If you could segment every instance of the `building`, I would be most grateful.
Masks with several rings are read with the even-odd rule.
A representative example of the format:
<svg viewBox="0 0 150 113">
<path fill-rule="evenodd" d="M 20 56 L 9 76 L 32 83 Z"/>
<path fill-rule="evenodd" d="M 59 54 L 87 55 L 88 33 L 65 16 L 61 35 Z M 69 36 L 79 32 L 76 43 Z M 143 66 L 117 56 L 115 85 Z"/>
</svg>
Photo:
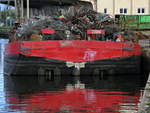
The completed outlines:
<svg viewBox="0 0 150 113">
<path fill-rule="evenodd" d="M 113 16 L 116 15 L 120 14 L 131 15 L 149 15 L 150 13 L 150 0 L 97 0 L 97 11 L 100 12 L 109 14 Z"/>
<path fill-rule="evenodd" d="M 93 5 L 94 10 L 96 10 L 96 11 L 109 14 L 113 16 L 120 14 L 133 15 L 149 15 L 150 13 L 150 0 L 80 0 L 83 1 L 87 1 L 92 3 Z M 12 1 L 16 4 L 22 4 L 20 5 L 16 5 L 18 6 L 22 6 L 17 8 L 15 8 L 19 10 L 19 9 L 24 6 L 25 7 L 29 6 L 29 1 L 30 1 L 30 6 L 35 4 L 35 8 L 36 7 L 41 4 L 41 2 L 37 2 L 37 0 L 5 0 L 0 0 L 0 3 L 4 3 L 8 4 L 7 3 L 6 1 L 10 1 L 10 4 L 12 4 Z M 44 1 L 47 3 L 54 1 L 52 2 L 58 2 L 61 0 L 42 0 Z M 75 0 L 64 0 L 64 1 L 69 3 L 70 1 L 70 3 L 74 1 L 77 1 Z M 29 12 L 29 7 L 28 9 L 27 7 L 28 11 L 26 12 Z M 22 9 L 22 15 L 24 11 Z M 29 18 L 29 13 L 28 14 L 27 18 L 28 16 Z M 20 12 L 17 13 L 21 14 Z M 38 0 L 38 1 L 42 1 L 40 0 Z M 25 2 L 22 2 L 23 1 Z M 23 18 L 23 15 L 22 16 Z"/>
</svg>

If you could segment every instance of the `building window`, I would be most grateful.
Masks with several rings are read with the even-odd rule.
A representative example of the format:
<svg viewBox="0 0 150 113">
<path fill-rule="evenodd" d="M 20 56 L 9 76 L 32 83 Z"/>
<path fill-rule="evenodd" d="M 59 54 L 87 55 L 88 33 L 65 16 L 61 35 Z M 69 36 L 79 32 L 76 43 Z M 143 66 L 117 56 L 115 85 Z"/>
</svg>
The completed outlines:
<svg viewBox="0 0 150 113">
<path fill-rule="evenodd" d="M 145 8 L 138 8 L 137 11 L 137 13 L 145 13 Z"/>
<path fill-rule="evenodd" d="M 125 8 L 124 11 L 124 13 L 127 13 L 127 8 Z"/>
<path fill-rule="evenodd" d="M 120 8 L 120 13 L 123 13 L 123 8 Z"/>
<path fill-rule="evenodd" d="M 145 13 L 145 8 L 142 8 L 142 13 Z"/>
<path fill-rule="evenodd" d="M 141 9 L 139 7 L 137 10 L 138 13 L 141 13 Z"/>
<path fill-rule="evenodd" d="M 104 13 L 107 13 L 107 8 L 104 8 Z"/>
<path fill-rule="evenodd" d="M 127 8 L 120 8 L 120 12 L 122 15 L 122 13 L 126 14 L 128 10 Z"/>
</svg>

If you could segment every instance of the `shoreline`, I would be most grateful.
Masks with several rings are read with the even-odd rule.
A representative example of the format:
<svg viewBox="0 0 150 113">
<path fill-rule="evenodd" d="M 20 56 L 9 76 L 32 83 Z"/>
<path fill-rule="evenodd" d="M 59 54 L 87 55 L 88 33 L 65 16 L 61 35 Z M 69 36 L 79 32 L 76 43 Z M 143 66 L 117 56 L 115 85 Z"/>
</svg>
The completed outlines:
<svg viewBox="0 0 150 113">
<path fill-rule="evenodd" d="M 148 105 L 150 102 L 150 74 L 149 72 L 149 76 L 145 87 L 143 95 L 141 95 L 139 106 L 138 112 L 136 113 L 150 113 L 150 106 Z"/>
</svg>

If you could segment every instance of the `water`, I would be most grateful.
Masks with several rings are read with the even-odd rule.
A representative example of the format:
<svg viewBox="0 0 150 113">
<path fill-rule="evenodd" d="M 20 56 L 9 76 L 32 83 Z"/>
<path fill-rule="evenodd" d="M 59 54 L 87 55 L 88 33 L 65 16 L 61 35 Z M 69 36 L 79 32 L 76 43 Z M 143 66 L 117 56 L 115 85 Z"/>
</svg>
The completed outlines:
<svg viewBox="0 0 150 113">
<path fill-rule="evenodd" d="M 7 40 L 1 39 L 0 40 L 0 111 L 5 111 L 4 108 L 5 110 L 6 101 L 5 103 L 5 98 L 4 85 L 4 78 L 3 73 L 4 59 L 4 53 L 5 45 L 7 42 Z"/>
<path fill-rule="evenodd" d="M 5 40 L 0 40 L 1 55 L 0 76 L 0 113 L 32 113 L 36 112 L 43 113 L 136 113 L 138 108 L 138 104 L 140 99 L 141 93 L 145 85 L 148 76 L 141 75 L 143 76 L 137 75 L 126 75 L 108 76 L 104 76 L 104 78 L 100 78 L 99 76 L 82 76 L 78 77 L 68 76 L 58 76 L 52 80 L 47 80 L 42 77 L 38 78 L 33 76 L 31 77 L 26 77 L 22 76 L 18 77 L 3 76 L 3 67 L 4 59 L 3 54 L 4 50 L 4 46 L 7 41 Z"/>
</svg>

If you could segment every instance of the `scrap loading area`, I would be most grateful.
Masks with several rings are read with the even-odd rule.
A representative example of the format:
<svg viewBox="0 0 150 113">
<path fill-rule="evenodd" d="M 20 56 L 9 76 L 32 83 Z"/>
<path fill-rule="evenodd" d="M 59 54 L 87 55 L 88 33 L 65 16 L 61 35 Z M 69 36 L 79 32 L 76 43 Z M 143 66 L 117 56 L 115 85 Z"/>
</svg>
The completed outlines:
<svg viewBox="0 0 150 113">
<path fill-rule="evenodd" d="M 39 71 L 45 73 L 48 69 L 49 73 L 53 73 L 54 69 L 61 69 L 52 62 L 48 62 L 49 66 L 45 68 L 48 65 L 42 62 L 44 58 L 49 61 L 56 61 L 59 66 L 59 62 L 64 62 L 60 65 L 68 66 L 67 65 L 71 65 L 72 74 L 76 70 L 80 71 L 80 64 L 82 68 L 90 67 L 92 69 L 92 73 L 96 72 L 93 70 L 98 70 L 98 74 L 102 72 L 99 71 L 122 72 L 129 68 L 132 74 L 132 70 L 139 73 L 140 63 L 141 48 L 138 44 L 139 39 L 141 38 L 137 33 L 128 31 L 124 33 L 114 18 L 107 14 L 99 13 L 93 10 L 92 11 L 93 6 L 89 2 L 73 1 L 70 2 L 66 0 L 63 3 L 51 4 L 51 6 L 42 6 L 39 8 L 35 8 L 33 4 L 35 3 L 34 1 L 29 4 L 25 7 L 21 1 L 13 5 L 21 6 L 23 7 L 17 8 L 18 14 L 17 16 L 21 18 L 20 19 L 11 30 L 10 34 L 9 43 L 6 47 L 5 64 L 7 65 L 5 69 L 6 73 L 20 74 L 24 72 L 21 69 L 25 70 L 28 65 L 32 66 L 31 70 L 36 70 L 33 72 L 39 73 Z M 36 66 L 37 68 L 31 64 L 37 65 L 34 59 L 32 62 L 32 57 L 37 58 L 37 63 L 40 64 L 40 57 L 41 59 L 41 66 Z M 30 19 L 23 19 L 20 17 L 25 17 Z M 131 38 L 133 34 L 135 38 Z M 11 68 L 11 72 L 8 72 L 10 69 Z M 43 64 L 45 65 L 43 70 Z M 72 70 L 72 67 L 76 68 Z M 85 69 L 89 71 L 89 68 Z M 24 10 L 22 9 L 27 8 Z M 24 66 L 26 67 L 19 67 Z M 55 2 L 51 1 L 53 3 Z M 139 34 L 144 35 L 145 34 Z"/>
<path fill-rule="evenodd" d="M 0 68 L 0 95 L 2 104 L 0 106 L 0 111 L 5 112 L 45 112 L 56 113 L 61 112 L 66 113 L 123 113 L 121 112 L 135 113 L 142 109 L 142 111 L 138 113 L 143 113 L 149 110 L 149 97 L 147 99 L 147 94 L 149 95 L 149 91 L 147 87 L 144 89 L 150 70 L 150 38 L 147 31 L 129 29 L 121 28 L 119 23 L 125 16 L 120 16 L 119 20 L 107 14 L 96 12 L 90 2 L 86 2 L 74 0 L 47 0 L 16 0 L 16 3 L 12 1 L 8 2 L 1 0 L 4 3 L 16 6 L 16 20 L 13 27 L 10 30 L 9 35 L 9 39 L 0 39 L 0 49 L 1 53 Z M 149 80 L 148 82 L 146 86 L 149 86 Z"/>
</svg>

